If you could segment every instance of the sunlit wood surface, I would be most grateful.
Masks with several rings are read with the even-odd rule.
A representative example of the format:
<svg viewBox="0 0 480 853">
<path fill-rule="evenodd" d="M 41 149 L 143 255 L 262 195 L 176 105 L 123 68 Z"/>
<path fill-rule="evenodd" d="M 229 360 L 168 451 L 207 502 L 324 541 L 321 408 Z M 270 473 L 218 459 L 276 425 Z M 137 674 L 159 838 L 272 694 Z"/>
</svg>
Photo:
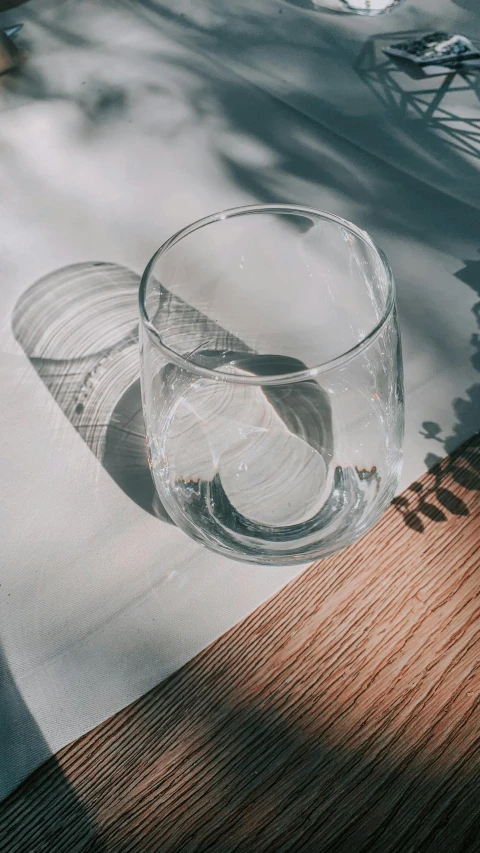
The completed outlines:
<svg viewBox="0 0 480 853">
<path fill-rule="evenodd" d="M 275 852 L 350 853 L 478 853 L 480 846 L 480 679 L 479 675 L 480 511 L 480 442 L 477 438 L 404 493 L 371 532 L 354 546 L 308 569 L 303 575 L 152 692 L 67 748 L 38 771 L 0 807 L 0 851 L 59 853 L 235 853 Z"/>
</svg>

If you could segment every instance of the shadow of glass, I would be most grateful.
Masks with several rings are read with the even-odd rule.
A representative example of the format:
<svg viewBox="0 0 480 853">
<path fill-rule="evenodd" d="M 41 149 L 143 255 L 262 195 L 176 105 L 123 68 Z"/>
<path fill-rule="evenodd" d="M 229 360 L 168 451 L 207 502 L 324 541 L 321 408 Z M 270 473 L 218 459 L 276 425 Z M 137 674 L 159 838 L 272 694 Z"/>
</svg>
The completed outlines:
<svg viewBox="0 0 480 853">
<path fill-rule="evenodd" d="M 164 521 L 170 521 L 157 496 L 149 470 L 142 410 L 139 376 L 137 296 L 140 276 L 113 263 L 81 263 L 61 269 L 41 279 L 22 294 L 14 309 L 12 323 L 14 335 L 62 411 L 112 478 L 128 496 L 144 509 Z"/>
<path fill-rule="evenodd" d="M 12 326 L 14 335 L 61 410 L 114 481 L 140 507 L 163 521 L 172 523 L 160 501 L 150 473 L 143 415 L 139 374 L 138 293 L 140 277 L 128 269 L 112 263 L 97 262 L 75 264 L 53 272 L 32 285 L 22 294 L 13 311 Z M 187 346 L 194 351 L 208 341 L 215 349 L 246 351 L 245 345 L 206 316 L 171 293 L 160 288 L 161 308 L 154 320 L 165 343 L 175 348 L 184 340 L 184 329 L 191 329 Z"/>
</svg>

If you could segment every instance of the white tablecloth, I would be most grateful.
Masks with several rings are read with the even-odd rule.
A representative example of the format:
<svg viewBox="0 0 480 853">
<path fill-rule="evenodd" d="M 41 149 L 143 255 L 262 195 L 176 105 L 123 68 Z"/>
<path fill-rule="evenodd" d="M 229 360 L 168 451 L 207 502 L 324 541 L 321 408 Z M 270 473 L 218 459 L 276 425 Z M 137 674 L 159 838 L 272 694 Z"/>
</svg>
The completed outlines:
<svg viewBox="0 0 480 853">
<path fill-rule="evenodd" d="M 55 371 L 35 357 L 36 328 L 49 330 L 36 282 L 81 281 L 80 277 L 118 271 L 124 323 L 134 330 L 136 278 L 157 246 L 180 226 L 218 209 L 256 201 L 296 201 L 337 212 L 367 229 L 388 254 L 396 276 L 406 369 L 407 430 L 402 488 L 424 472 L 427 464 L 479 429 L 479 267 L 480 78 L 445 74 L 416 80 L 387 60 L 380 48 L 406 32 L 445 29 L 480 37 L 480 16 L 469 0 L 409 0 L 393 14 L 369 19 L 336 13 L 335 0 L 243 0 L 232 5 L 220 0 L 164 0 L 35 0 L 0 21 L 21 21 L 28 60 L 20 74 L 2 79 L 0 87 L 0 243 L 1 247 L 0 334 L 1 573 L 0 580 L 0 798 L 5 796 L 46 757 L 144 693 L 273 594 L 299 570 L 242 566 L 207 552 L 151 513 L 100 464 L 55 384 Z M 113 267 L 93 267 L 92 262 L 109 262 Z"/>
</svg>

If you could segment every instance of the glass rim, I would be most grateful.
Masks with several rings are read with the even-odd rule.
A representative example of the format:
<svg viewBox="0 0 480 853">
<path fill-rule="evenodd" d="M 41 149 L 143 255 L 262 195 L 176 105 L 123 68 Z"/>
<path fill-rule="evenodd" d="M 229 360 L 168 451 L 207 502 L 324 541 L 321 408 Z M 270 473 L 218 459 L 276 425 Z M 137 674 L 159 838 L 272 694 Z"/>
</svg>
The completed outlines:
<svg viewBox="0 0 480 853">
<path fill-rule="evenodd" d="M 193 222 L 179 230 L 164 242 L 156 251 L 146 266 L 141 278 L 138 295 L 140 316 L 142 324 L 154 337 L 156 346 L 167 358 L 178 366 L 204 378 L 236 384 L 262 386 L 283 385 L 311 379 L 343 366 L 369 347 L 381 332 L 392 312 L 395 302 L 395 286 L 392 271 L 386 255 L 375 243 L 368 233 L 344 218 L 329 212 L 307 206 L 283 203 L 268 203 L 241 206 L 222 210 Z M 157 261 L 183 238 L 208 225 L 240 216 L 258 213 L 266 213 L 306 215 L 333 222 L 344 227 L 364 242 L 379 258 L 385 276 L 387 291 L 384 309 L 380 318 L 370 331 L 352 347 L 336 357 L 306 369 L 279 374 L 264 376 L 252 376 L 229 373 L 223 370 L 203 367 L 176 352 L 164 343 L 159 332 L 149 318 L 145 303 L 147 287 Z"/>
</svg>

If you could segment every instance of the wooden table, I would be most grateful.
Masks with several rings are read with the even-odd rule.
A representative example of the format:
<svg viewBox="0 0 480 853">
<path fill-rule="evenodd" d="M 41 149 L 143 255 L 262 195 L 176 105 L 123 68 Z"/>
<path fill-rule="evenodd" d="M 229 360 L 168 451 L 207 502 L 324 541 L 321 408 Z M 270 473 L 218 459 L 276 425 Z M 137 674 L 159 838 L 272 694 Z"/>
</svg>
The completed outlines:
<svg viewBox="0 0 480 853">
<path fill-rule="evenodd" d="M 0 806 L 0 850 L 4 853 L 134 853 L 240 853 L 306 851 L 341 853 L 444 853 L 480 851 L 480 698 L 479 539 L 480 440 L 478 436 L 400 496 L 372 531 L 353 547 L 317 564 L 156 689 L 52 758 Z"/>
</svg>

